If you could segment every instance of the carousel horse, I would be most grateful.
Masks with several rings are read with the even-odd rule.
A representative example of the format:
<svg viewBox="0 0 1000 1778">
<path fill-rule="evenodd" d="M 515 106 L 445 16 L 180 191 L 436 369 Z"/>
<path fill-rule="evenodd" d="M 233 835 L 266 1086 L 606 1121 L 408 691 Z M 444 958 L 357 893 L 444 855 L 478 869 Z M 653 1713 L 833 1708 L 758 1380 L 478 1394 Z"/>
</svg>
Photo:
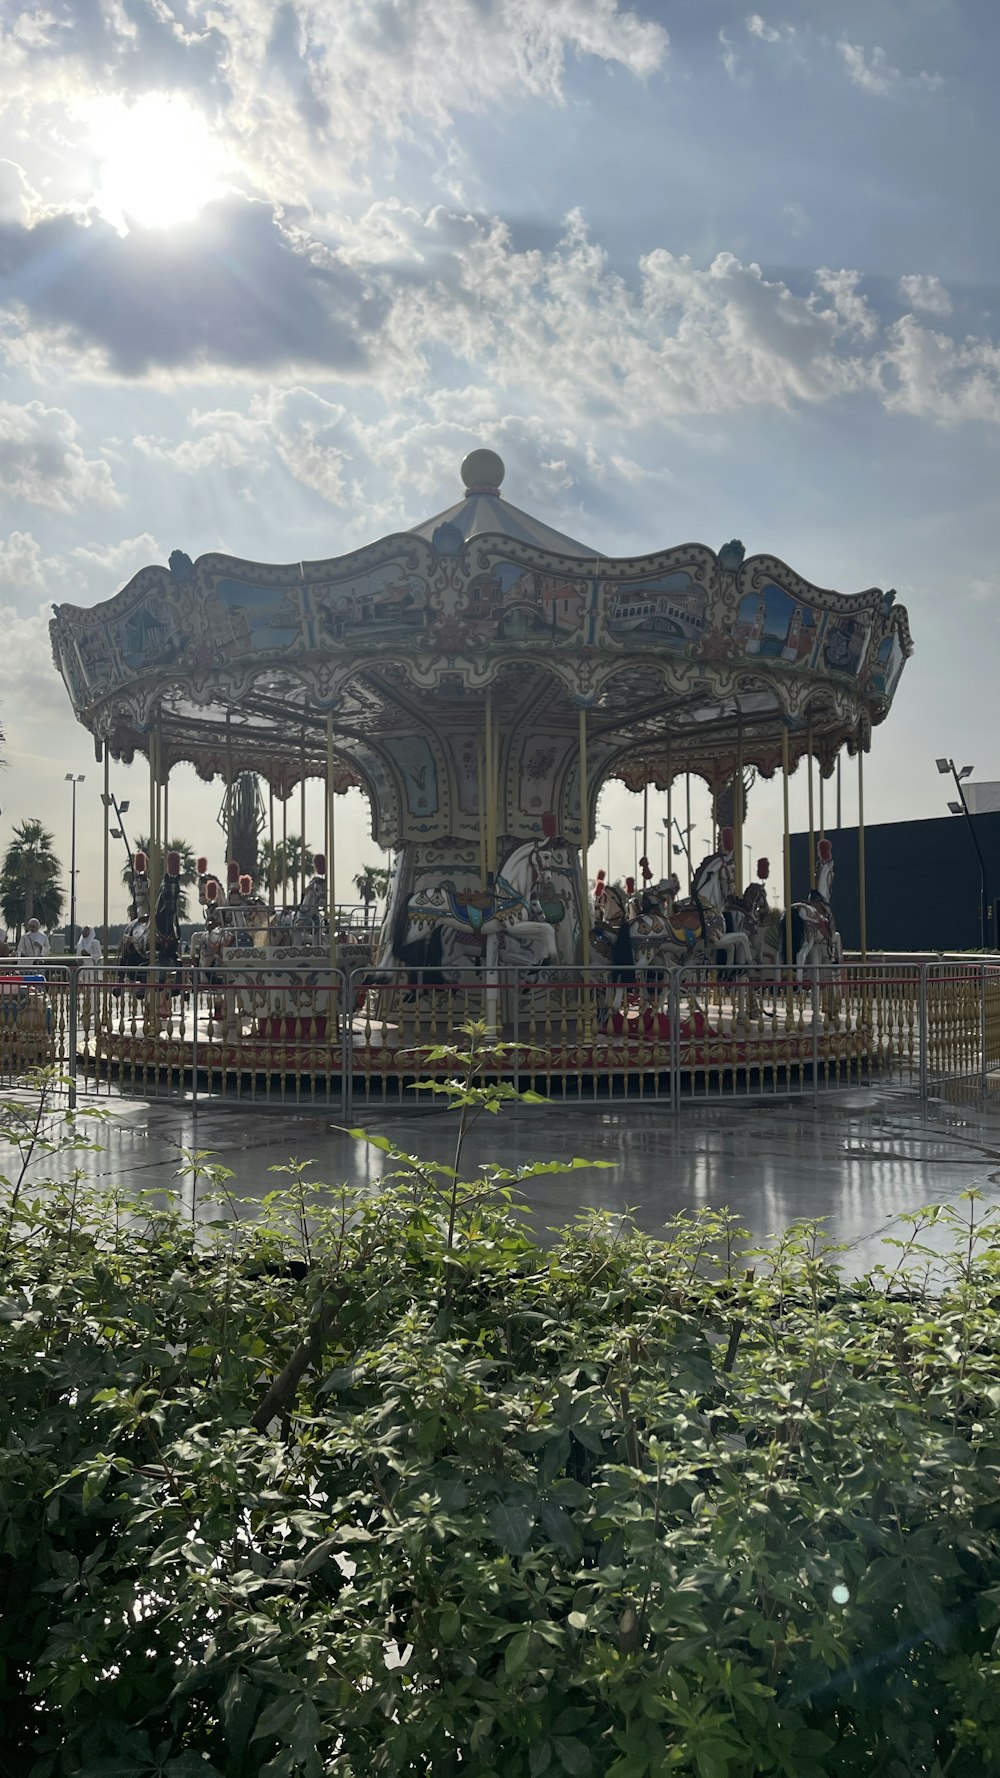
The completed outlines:
<svg viewBox="0 0 1000 1778">
<path fill-rule="evenodd" d="M 149 914 L 150 890 L 146 854 L 137 852 L 133 861 L 133 897 L 130 920 L 126 925 L 118 948 L 117 965 L 124 979 L 136 982 L 147 975 L 150 967 L 150 922 Z M 180 934 L 178 918 L 180 891 L 180 854 L 172 850 L 166 856 L 166 870 L 159 887 L 155 911 L 155 962 L 158 967 L 157 980 L 162 984 L 170 972 L 176 970 L 180 954 Z"/>
<path fill-rule="evenodd" d="M 843 958 L 843 947 L 831 905 L 834 870 L 832 843 L 824 837 L 817 844 L 817 887 L 809 891 L 806 900 L 792 903 L 792 961 L 794 965 L 796 985 L 801 987 L 806 969 L 818 967 L 828 971 L 839 967 Z M 774 929 L 772 941 L 773 950 L 767 961 L 786 962 L 786 928 L 783 919 Z"/>
<path fill-rule="evenodd" d="M 760 858 L 757 865 L 758 880 L 750 883 L 740 896 L 732 892 L 725 899 L 723 911 L 727 932 L 743 932 L 748 942 L 753 963 L 760 965 L 766 960 L 767 928 L 771 913 L 764 884 L 769 874 L 769 859 Z"/>
</svg>

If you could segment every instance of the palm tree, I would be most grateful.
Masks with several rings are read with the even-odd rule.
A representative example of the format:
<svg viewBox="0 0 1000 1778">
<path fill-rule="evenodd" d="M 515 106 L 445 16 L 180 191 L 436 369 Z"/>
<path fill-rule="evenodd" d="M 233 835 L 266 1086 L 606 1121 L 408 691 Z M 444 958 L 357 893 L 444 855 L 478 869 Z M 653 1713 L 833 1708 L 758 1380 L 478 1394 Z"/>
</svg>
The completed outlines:
<svg viewBox="0 0 1000 1778">
<path fill-rule="evenodd" d="M 19 938 L 23 927 L 33 917 L 37 917 L 44 927 L 50 928 L 58 924 L 65 898 L 60 879 L 61 865 L 53 850 L 54 837 L 38 820 L 28 819 L 15 826 L 0 872 L 0 906 L 8 926 L 15 928 L 15 936 Z"/>
<path fill-rule="evenodd" d="M 273 847 L 274 878 L 276 899 L 280 900 L 287 858 L 287 875 L 292 902 L 298 903 L 299 898 L 299 879 L 312 874 L 313 851 L 306 844 L 302 836 L 288 835 L 286 842 L 278 840 Z M 260 847 L 260 871 L 262 884 L 269 883 L 272 858 L 272 848 L 270 840 L 265 840 Z"/>
<path fill-rule="evenodd" d="M 185 890 L 197 881 L 196 859 L 193 849 L 187 842 L 175 838 L 170 840 L 164 849 L 164 856 L 172 850 L 179 853 L 181 862 L 180 875 L 181 890 L 178 900 L 178 918 L 186 921 L 189 917 L 188 898 Z M 157 882 L 161 880 L 162 866 L 157 848 L 155 859 L 147 836 L 138 835 L 134 843 L 134 850 L 145 852 L 151 864 L 151 868 Z M 132 883 L 131 863 L 122 869 L 122 881 L 131 893 Z"/>
<path fill-rule="evenodd" d="M 354 876 L 353 882 L 360 899 L 365 905 L 365 923 L 367 927 L 371 904 L 388 893 L 390 873 L 387 868 L 378 866 L 367 866 Z"/>
<path fill-rule="evenodd" d="M 260 836 L 265 822 L 265 811 L 256 775 L 249 771 L 238 774 L 228 798 L 231 855 L 240 865 L 241 873 L 250 875 L 255 881 L 258 877 Z"/>
</svg>

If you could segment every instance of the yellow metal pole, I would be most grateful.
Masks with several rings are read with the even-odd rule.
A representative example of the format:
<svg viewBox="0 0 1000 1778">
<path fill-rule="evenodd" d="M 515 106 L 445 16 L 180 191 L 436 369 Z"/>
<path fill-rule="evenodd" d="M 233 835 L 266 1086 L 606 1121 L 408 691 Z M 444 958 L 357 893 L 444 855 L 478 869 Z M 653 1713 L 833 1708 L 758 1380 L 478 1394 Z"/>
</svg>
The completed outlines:
<svg viewBox="0 0 1000 1778">
<path fill-rule="evenodd" d="M 586 971 L 590 961 L 590 897 L 589 874 L 589 797 L 587 751 L 587 716 L 586 707 L 581 705 L 579 709 L 579 768 L 581 868 L 583 891 L 581 898 L 581 934 L 583 957 L 583 966 Z"/>
<path fill-rule="evenodd" d="M 812 725 L 810 720 L 807 727 L 808 798 L 808 849 L 810 888 L 816 889 L 816 860 L 814 806 L 813 759 L 812 744 Z"/>
<path fill-rule="evenodd" d="M 105 962 L 109 953 L 109 847 L 111 808 L 110 795 L 110 760 L 109 743 L 104 741 L 104 797 L 103 874 L 103 947 Z"/>
<path fill-rule="evenodd" d="M 327 865 L 327 891 L 329 938 L 329 957 L 331 969 L 335 969 L 337 962 L 337 944 L 335 892 L 334 883 L 335 857 L 334 800 L 334 737 L 333 716 L 331 711 L 327 719 L 326 823 L 328 832 Z"/>
<path fill-rule="evenodd" d="M 858 754 L 858 848 L 859 918 L 861 961 L 866 962 L 867 956 L 865 849 L 863 764 L 864 752 L 862 741 L 859 735 Z"/>
<path fill-rule="evenodd" d="M 824 777 L 821 769 L 818 779 L 819 799 L 819 835 L 821 839 L 825 837 L 824 789 Z"/>
<path fill-rule="evenodd" d="M 485 706 L 485 759 L 487 810 L 487 857 L 486 862 L 488 875 L 496 873 L 497 820 L 497 790 L 492 686 L 486 689 Z"/>
<path fill-rule="evenodd" d="M 661 876 L 669 877 L 671 870 L 673 835 L 672 787 L 673 779 L 671 754 L 668 748 L 667 757 L 667 819 L 666 830 L 667 836 L 666 855 L 667 863 L 666 870 L 661 872 Z"/>
<path fill-rule="evenodd" d="M 783 723 L 782 728 L 783 821 L 783 849 L 785 916 L 786 960 L 790 971 L 794 960 L 792 954 L 792 904 L 789 805 L 789 746 L 787 725 Z M 792 978 L 789 972 L 789 985 Z"/>
<path fill-rule="evenodd" d="M 231 725 L 231 713 L 227 711 L 226 722 L 226 858 L 228 879 L 228 865 L 233 857 L 233 763 Z"/>
<path fill-rule="evenodd" d="M 287 788 L 282 798 L 282 903 L 283 909 L 287 908 L 288 902 L 288 838 L 287 829 L 288 795 Z"/>
<path fill-rule="evenodd" d="M 487 848 L 485 786 L 485 754 L 476 742 L 476 763 L 480 865 L 481 887 L 486 888 L 486 862 Z"/>
<path fill-rule="evenodd" d="M 735 854 L 734 865 L 735 889 L 737 894 L 742 894 L 744 886 L 742 857 L 743 847 L 743 743 L 742 720 L 737 726 L 737 747 L 736 768 L 733 786 L 734 793 L 733 800 Z"/>
<path fill-rule="evenodd" d="M 301 851 L 304 859 L 306 852 L 306 732 L 303 726 L 301 741 L 300 768 L 301 773 L 300 786 L 300 825 Z M 303 877 L 305 874 L 305 866 L 303 862 Z"/>
<path fill-rule="evenodd" d="M 274 820 L 274 796 L 273 785 L 269 782 L 268 786 L 269 816 L 269 865 L 268 872 L 269 902 L 272 909 L 274 908 L 276 895 L 275 827 Z"/>
<path fill-rule="evenodd" d="M 649 838 L 648 833 L 648 781 L 643 787 L 643 855 L 647 860 L 648 865 Z"/>
</svg>

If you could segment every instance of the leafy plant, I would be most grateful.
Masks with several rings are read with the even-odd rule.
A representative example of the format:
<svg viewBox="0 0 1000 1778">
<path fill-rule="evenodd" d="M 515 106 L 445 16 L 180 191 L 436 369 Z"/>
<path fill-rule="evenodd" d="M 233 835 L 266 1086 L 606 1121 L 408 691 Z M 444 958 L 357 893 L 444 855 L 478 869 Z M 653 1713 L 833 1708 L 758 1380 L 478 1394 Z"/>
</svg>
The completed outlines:
<svg viewBox="0 0 1000 1778">
<path fill-rule="evenodd" d="M 52 1778 L 422 1775 L 732 1778 L 975 1777 L 1000 1771 L 1000 1384 L 1000 1226 L 976 1197 L 914 1217 L 870 1278 L 848 1281 L 818 1227 L 799 1224 L 759 1253 L 725 1210 L 675 1218 L 657 1240 L 606 1214 L 583 1215 L 543 1247 L 517 1209 L 519 1187 L 546 1164 L 461 1176 L 462 1145 L 474 1118 L 500 1114 L 510 1093 L 491 1076 L 492 1048 L 474 1027 L 456 1061 L 457 1165 L 432 1167 L 378 1137 L 393 1174 L 376 1195 L 324 1187 L 295 1162 L 284 1186 L 251 1207 L 210 1154 L 185 1158 L 187 1200 L 30 1183 L 30 1168 L 8 1179 L 0 1325 L 1 1770 Z M 24 1107 L 6 1108 L 7 1126 L 25 1139 Z"/>
<path fill-rule="evenodd" d="M 0 909 L 7 924 L 19 938 L 22 929 L 32 917 L 37 917 L 47 930 L 58 923 L 65 897 L 60 880 L 60 863 L 54 851 L 54 836 L 39 820 L 27 819 L 14 826 L 12 838 L 5 853 L 0 878 Z"/>
</svg>

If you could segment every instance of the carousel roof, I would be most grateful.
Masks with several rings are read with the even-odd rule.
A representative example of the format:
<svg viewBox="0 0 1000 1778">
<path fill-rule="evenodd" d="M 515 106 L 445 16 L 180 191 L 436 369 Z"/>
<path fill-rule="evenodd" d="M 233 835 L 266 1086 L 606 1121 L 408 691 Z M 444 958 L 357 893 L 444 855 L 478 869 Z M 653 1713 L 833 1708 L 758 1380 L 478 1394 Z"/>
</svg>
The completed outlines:
<svg viewBox="0 0 1000 1778">
<path fill-rule="evenodd" d="M 500 497 L 503 463 L 492 451 L 476 451 L 462 464 L 466 498 L 444 514 L 334 559 L 274 565 L 213 554 L 143 568 L 118 594 L 91 609 L 59 606 L 51 626 L 54 656 L 80 721 L 120 760 L 154 751 L 162 769 L 189 760 L 204 778 L 253 769 L 283 795 L 303 774 L 324 777 L 332 746 L 338 784 L 363 783 L 382 843 L 417 834 L 445 836 L 474 831 L 485 735 L 509 791 L 502 817 L 510 834 L 528 832 L 546 810 L 566 836 L 579 829 L 579 784 L 574 772 L 581 709 L 586 709 L 592 799 L 604 778 L 663 786 L 687 770 L 724 785 L 743 764 L 769 774 L 810 754 L 830 773 L 840 748 L 868 748 L 872 726 L 885 720 L 912 644 L 905 611 L 878 587 L 851 594 L 818 587 L 771 554 L 750 555 L 734 540 L 717 551 L 689 542 L 644 555 L 609 559 L 537 521 Z"/>
<path fill-rule="evenodd" d="M 481 448 L 470 453 L 460 466 L 466 496 L 453 506 L 425 521 L 410 528 L 413 534 L 423 537 L 440 549 L 442 536 L 447 544 L 449 531 L 453 533 L 452 544 L 464 543 L 479 535 L 504 536 L 550 552 L 597 560 L 599 553 L 593 547 L 580 543 L 513 505 L 499 494 L 506 468 L 498 453 Z"/>
</svg>

